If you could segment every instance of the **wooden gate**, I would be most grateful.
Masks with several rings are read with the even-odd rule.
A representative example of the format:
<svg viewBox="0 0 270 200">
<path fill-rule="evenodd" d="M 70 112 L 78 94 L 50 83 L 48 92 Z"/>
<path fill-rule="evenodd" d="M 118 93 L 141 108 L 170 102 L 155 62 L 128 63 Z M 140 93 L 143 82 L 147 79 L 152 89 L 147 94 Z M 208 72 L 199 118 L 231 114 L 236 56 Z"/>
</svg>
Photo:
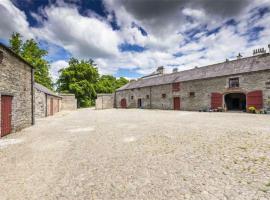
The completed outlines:
<svg viewBox="0 0 270 200">
<path fill-rule="evenodd" d="M 121 99 L 121 100 L 120 104 L 121 108 L 127 108 L 127 106 L 126 99 Z"/>
<path fill-rule="evenodd" d="M 212 93 L 211 96 L 211 107 L 212 109 L 216 109 L 220 107 L 222 107 L 222 94 L 218 93 Z"/>
<path fill-rule="evenodd" d="M 180 110 L 180 97 L 174 97 L 173 100 L 174 110 Z"/>
<path fill-rule="evenodd" d="M 263 107 L 263 94 L 261 90 L 256 90 L 258 91 L 254 91 L 247 93 L 247 108 L 251 107 L 255 107 L 257 109 L 262 109 Z"/>
<path fill-rule="evenodd" d="M 53 98 L 51 98 L 50 101 L 50 115 L 52 116 L 53 115 L 54 107 L 53 102 Z"/>
<path fill-rule="evenodd" d="M 12 129 L 11 123 L 12 117 L 12 96 L 1 96 L 1 137 L 11 133 Z"/>
</svg>

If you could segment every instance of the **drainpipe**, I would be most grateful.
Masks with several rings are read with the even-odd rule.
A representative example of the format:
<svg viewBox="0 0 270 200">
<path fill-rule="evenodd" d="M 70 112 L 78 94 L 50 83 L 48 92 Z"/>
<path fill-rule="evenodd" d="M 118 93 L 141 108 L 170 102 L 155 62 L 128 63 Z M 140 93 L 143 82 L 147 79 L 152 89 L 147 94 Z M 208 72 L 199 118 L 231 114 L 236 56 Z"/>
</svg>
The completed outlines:
<svg viewBox="0 0 270 200">
<path fill-rule="evenodd" d="M 152 99 L 151 101 L 152 97 L 152 87 L 150 85 L 150 109 L 152 109 Z"/>
<path fill-rule="evenodd" d="M 32 111 L 32 125 L 36 124 L 35 123 L 35 113 L 34 108 L 35 110 L 34 101 L 34 70 L 32 67 L 31 72 L 31 98 L 32 96 L 31 100 L 32 102 L 30 103 L 32 103 L 31 107 Z"/>
</svg>

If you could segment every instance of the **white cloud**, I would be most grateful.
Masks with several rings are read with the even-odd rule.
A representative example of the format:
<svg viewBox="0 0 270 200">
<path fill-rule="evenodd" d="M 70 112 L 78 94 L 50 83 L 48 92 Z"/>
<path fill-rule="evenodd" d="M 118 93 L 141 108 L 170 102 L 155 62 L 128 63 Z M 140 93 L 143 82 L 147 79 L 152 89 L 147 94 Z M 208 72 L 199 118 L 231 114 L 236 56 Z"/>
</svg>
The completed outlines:
<svg viewBox="0 0 270 200">
<path fill-rule="evenodd" d="M 57 61 L 56 61 L 52 63 L 51 64 L 51 68 L 50 72 L 54 82 L 56 81 L 59 75 L 58 71 L 59 73 L 59 69 L 60 70 L 68 66 L 68 62 L 67 62 L 64 60 L 59 60 Z"/>
<path fill-rule="evenodd" d="M 45 8 L 44 12 L 47 16 L 48 20 L 43 22 L 43 28 L 35 28 L 34 31 L 35 35 L 52 43 L 54 43 L 63 47 L 70 52 L 75 56 L 82 58 L 94 58 L 107 57 L 114 56 L 118 54 L 118 49 L 119 39 L 118 34 L 114 31 L 106 21 L 102 21 L 94 17 L 87 17 L 80 15 L 75 7 L 58 7 L 53 6 Z"/>
<path fill-rule="evenodd" d="M 0 0 L 0 35 L 2 39 L 9 39 L 10 35 L 14 32 L 20 32 L 24 37 L 28 38 L 33 37 L 33 35 L 30 28 L 25 15 L 24 12 L 23 12 L 13 5 L 11 1 L 9 0 Z"/>
</svg>

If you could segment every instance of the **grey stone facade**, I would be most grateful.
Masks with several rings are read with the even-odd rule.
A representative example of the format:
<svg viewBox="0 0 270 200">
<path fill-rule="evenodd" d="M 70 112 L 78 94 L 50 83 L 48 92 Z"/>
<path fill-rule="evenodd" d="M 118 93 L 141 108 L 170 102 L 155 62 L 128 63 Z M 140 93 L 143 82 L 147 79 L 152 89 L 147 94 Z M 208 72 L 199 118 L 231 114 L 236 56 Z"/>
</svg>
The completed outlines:
<svg viewBox="0 0 270 200">
<path fill-rule="evenodd" d="M 74 94 L 60 94 L 60 95 L 62 98 L 62 103 L 61 107 L 63 107 L 60 109 L 65 110 L 76 110 L 77 108 L 77 99 L 76 99 Z"/>
<path fill-rule="evenodd" d="M 222 96 L 222 108 L 226 110 L 228 107 L 225 102 L 225 96 L 232 93 L 237 94 L 243 94 L 247 96 L 251 91 L 262 91 L 263 109 L 270 109 L 270 54 L 264 55 L 237 60 L 223 64 L 219 64 L 212 66 L 201 67 L 201 69 L 197 68 L 177 73 L 167 74 L 138 80 L 130 83 L 117 90 L 116 93 L 115 104 L 117 108 L 121 108 L 121 100 L 125 99 L 128 108 L 140 108 L 163 109 L 174 109 L 174 97 L 180 97 L 180 109 L 183 110 L 197 111 L 202 110 L 211 109 L 211 97 L 212 93 L 220 93 Z M 239 87 L 233 88 L 229 87 L 229 80 L 232 78 L 239 78 Z M 173 91 L 173 83 L 180 83 L 180 91 Z M 223 72 L 222 70 L 225 66 L 231 69 L 231 74 L 227 74 L 228 70 L 226 67 Z M 189 75 L 195 79 L 189 78 L 188 73 Z M 247 64 L 252 64 L 252 67 Z M 217 76 L 212 76 L 214 74 Z"/>
<path fill-rule="evenodd" d="M 47 108 L 46 103 L 47 105 L 46 100 L 46 94 L 44 92 L 40 91 L 35 88 L 35 114 L 35 118 L 42 118 L 47 116 L 47 110 L 46 110 Z"/>
<path fill-rule="evenodd" d="M 33 90 L 32 83 L 33 80 L 32 75 L 33 71 L 32 67 L 4 46 L 0 44 L 0 52 L 2 55 L 0 66 L 0 103 L 1 101 L 1 96 L 7 95 L 8 96 L 12 96 L 12 113 L 11 120 L 12 132 L 17 131 L 29 126 L 34 123 L 33 112 L 33 98 L 32 94 Z M 1 117 L 1 109 L 0 111 L 0 119 Z"/>
<path fill-rule="evenodd" d="M 98 109 L 110 109 L 114 107 L 114 94 L 99 94 L 98 93 L 97 98 L 95 102 L 95 108 Z"/>
<path fill-rule="evenodd" d="M 35 107 L 35 116 L 36 118 L 40 118 L 49 116 L 53 115 L 58 112 L 60 112 L 62 103 L 61 104 L 62 99 L 63 98 L 52 91 L 45 87 L 37 83 L 35 83 L 34 85 Z"/>
</svg>

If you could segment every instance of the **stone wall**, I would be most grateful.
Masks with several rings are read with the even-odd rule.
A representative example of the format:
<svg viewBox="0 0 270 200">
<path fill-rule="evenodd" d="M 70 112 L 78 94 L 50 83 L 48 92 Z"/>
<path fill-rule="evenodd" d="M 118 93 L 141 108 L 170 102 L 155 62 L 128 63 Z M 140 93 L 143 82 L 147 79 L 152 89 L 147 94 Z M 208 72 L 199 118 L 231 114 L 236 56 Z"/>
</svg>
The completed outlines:
<svg viewBox="0 0 270 200">
<path fill-rule="evenodd" d="M 141 98 L 142 100 L 142 108 L 163 109 L 173 109 L 173 97 L 180 97 L 181 105 L 181 110 L 185 110 L 196 111 L 209 108 L 211 107 L 211 93 L 215 92 L 222 93 L 224 97 L 224 95 L 228 93 L 239 92 L 247 94 L 246 93 L 257 90 L 262 90 L 263 92 L 264 108 L 270 108 L 270 70 L 243 74 L 231 76 L 218 77 L 209 79 L 197 80 L 189 81 L 180 83 L 180 91 L 176 92 L 172 92 L 172 84 L 169 84 L 156 86 L 140 88 L 130 90 L 116 91 L 116 108 L 121 108 L 120 103 L 121 99 L 125 98 L 127 102 L 127 108 L 138 108 L 138 99 Z M 240 87 L 237 89 L 229 89 L 229 78 L 239 77 Z M 190 96 L 190 92 L 194 92 L 194 96 Z M 269 82 L 269 85 L 266 84 Z"/>
<path fill-rule="evenodd" d="M 76 110 L 77 108 L 77 99 L 76 99 L 74 94 L 60 94 L 60 95 L 62 98 L 61 109 L 64 110 Z"/>
<path fill-rule="evenodd" d="M 35 95 L 35 118 L 41 118 L 46 117 L 47 112 L 46 109 L 47 108 L 46 103 L 46 94 L 36 89 L 34 89 Z"/>
<path fill-rule="evenodd" d="M 0 65 L 0 95 L 9 95 L 13 97 L 12 102 L 12 131 L 14 132 L 22 129 L 31 125 L 32 123 L 32 85 L 31 76 L 32 78 L 31 72 L 32 68 L 1 46 L 0 47 L 0 51 L 3 52 L 3 59 Z M 1 118 L 1 112 L 0 115 Z"/>
<path fill-rule="evenodd" d="M 95 102 L 95 108 L 98 109 L 110 109 L 114 107 L 114 94 L 99 94 L 98 93 L 97 98 Z"/>
</svg>

